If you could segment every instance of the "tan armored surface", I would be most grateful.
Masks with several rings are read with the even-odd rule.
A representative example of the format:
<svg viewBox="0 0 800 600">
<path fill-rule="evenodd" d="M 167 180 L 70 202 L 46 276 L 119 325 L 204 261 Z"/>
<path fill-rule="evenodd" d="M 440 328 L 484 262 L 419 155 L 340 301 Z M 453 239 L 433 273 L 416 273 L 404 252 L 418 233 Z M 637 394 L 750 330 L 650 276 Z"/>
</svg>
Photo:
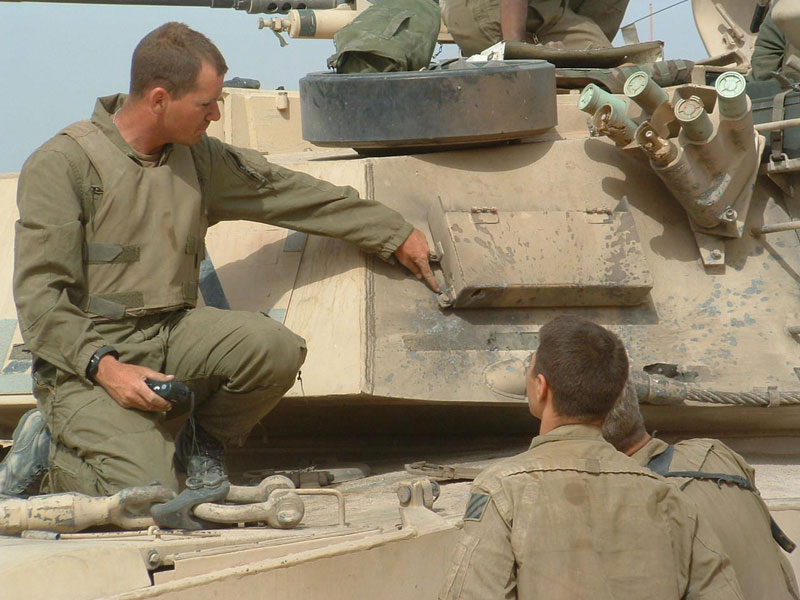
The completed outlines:
<svg viewBox="0 0 800 600">
<path fill-rule="evenodd" d="M 755 466 L 758 485 L 775 519 L 790 537 L 800 540 L 800 470 L 797 456 L 800 392 L 797 328 L 800 323 L 800 242 L 791 222 L 798 216 L 793 184 L 797 167 L 792 157 L 759 160 L 765 144 L 776 140 L 769 127 L 753 126 L 751 104 L 740 94 L 736 75 L 725 76 L 730 85 L 706 86 L 706 75 L 745 71 L 753 36 L 748 31 L 751 2 L 695 2 L 695 12 L 714 64 L 695 66 L 688 85 L 653 89 L 650 78 L 621 76 L 629 89 L 594 103 L 582 84 L 551 99 L 558 124 L 526 136 L 522 143 L 430 153 L 362 156 L 346 148 L 323 148 L 302 140 L 300 96 L 295 92 L 225 88 L 221 102 L 222 119 L 208 132 L 221 140 L 267 153 L 271 162 L 355 188 L 397 210 L 428 235 L 440 259 L 439 281 L 448 291 L 443 297 L 408 283 L 402 273 L 340 242 L 246 222 L 221 223 L 209 229 L 200 292 L 202 304 L 266 312 L 307 340 L 309 350 L 300 381 L 231 461 L 236 483 L 254 483 L 278 469 L 344 494 L 345 515 L 337 507 L 338 497 L 304 496 L 302 521 L 292 530 L 252 525 L 277 520 L 276 498 L 250 493 L 236 510 L 205 506 L 206 517 L 252 526 L 187 533 L 163 531 L 127 521 L 122 498 L 88 507 L 74 501 L 75 528 L 103 522 L 143 528 L 129 531 L 47 534 L 35 530 L 53 526 L 46 504 L 17 510 L 14 536 L 0 538 L 0 581 L 18 597 L 83 598 L 326 597 L 436 597 L 468 496 L 468 482 L 434 484 L 401 468 L 408 461 L 467 465 L 471 469 L 434 471 L 445 478 L 469 478 L 490 459 L 519 452 L 530 443 L 516 368 L 536 346 L 539 326 L 563 311 L 584 315 L 615 331 L 627 345 L 632 364 L 640 373 L 640 395 L 648 423 L 669 440 L 702 435 L 721 438 Z M 8 440 L 18 417 L 32 406 L 29 357 L 22 348 L 10 286 L 17 175 L 0 175 L 0 357 L 0 419 Z M 332 15 L 351 17 L 343 7 L 320 14 L 318 28 Z M 272 29 L 298 23 L 301 15 L 290 13 Z M 370 477 L 343 481 L 367 470 Z"/>
</svg>

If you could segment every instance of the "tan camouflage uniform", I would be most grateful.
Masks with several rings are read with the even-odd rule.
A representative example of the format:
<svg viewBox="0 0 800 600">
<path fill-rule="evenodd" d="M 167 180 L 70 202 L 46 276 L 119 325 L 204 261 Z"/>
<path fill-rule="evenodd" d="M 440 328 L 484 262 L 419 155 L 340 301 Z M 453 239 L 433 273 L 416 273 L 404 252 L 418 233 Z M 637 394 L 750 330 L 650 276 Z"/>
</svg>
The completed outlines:
<svg viewBox="0 0 800 600">
<path fill-rule="evenodd" d="M 771 536 L 769 511 L 759 494 L 739 487 L 734 484 L 689 478 L 669 477 L 667 481 L 678 487 L 695 502 L 700 513 L 707 521 L 718 537 L 724 551 L 728 554 L 745 598 L 768 598 L 772 600 L 798 599 L 797 583 L 792 569 L 782 551 Z M 742 457 L 718 440 L 704 439 L 691 439 L 674 444 L 674 453 L 668 471 L 698 471 L 742 476 L 755 485 L 755 471 Z M 653 438 L 631 457 L 643 466 L 668 449 L 667 442 Z"/>
<path fill-rule="evenodd" d="M 492 466 L 476 478 L 464 518 L 464 534 L 457 547 L 440 598 L 468 600 L 521 599 L 576 600 L 664 599 L 743 599 L 728 558 L 719 549 L 719 542 L 706 523 L 697 517 L 695 505 L 658 476 L 617 451 L 603 439 L 599 428 L 587 425 L 566 425 L 533 439 L 530 450 Z"/>
</svg>

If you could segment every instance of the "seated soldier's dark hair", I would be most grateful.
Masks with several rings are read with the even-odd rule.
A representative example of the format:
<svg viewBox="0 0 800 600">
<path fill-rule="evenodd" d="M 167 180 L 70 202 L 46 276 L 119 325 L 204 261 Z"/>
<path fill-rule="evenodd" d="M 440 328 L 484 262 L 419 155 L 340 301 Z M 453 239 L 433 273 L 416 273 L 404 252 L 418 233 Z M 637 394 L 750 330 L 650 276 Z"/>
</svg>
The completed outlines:
<svg viewBox="0 0 800 600">
<path fill-rule="evenodd" d="M 152 31 L 143 38 L 134 50 L 131 68 L 130 95 L 135 98 L 141 97 L 148 91 L 156 87 L 164 87 L 173 99 L 177 99 L 191 91 L 194 87 L 203 62 L 208 63 L 220 75 L 224 75 L 228 68 L 223 56 L 214 44 L 203 34 L 193 30 L 183 23 L 169 22 Z"/>
<path fill-rule="evenodd" d="M 618 450 L 625 453 L 643 438 L 647 434 L 634 383 L 629 380 L 615 405 L 605 418 L 602 428 L 603 437 Z"/>
<path fill-rule="evenodd" d="M 560 316 L 543 325 L 539 333 L 539 345 L 536 352 L 533 375 L 543 374 L 552 391 L 554 408 L 560 416 L 589 420 L 604 418 L 615 404 L 627 381 L 629 368 L 626 350 L 617 336 L 600 326 L 584 318 L 569 316 Z"/>
</svg>

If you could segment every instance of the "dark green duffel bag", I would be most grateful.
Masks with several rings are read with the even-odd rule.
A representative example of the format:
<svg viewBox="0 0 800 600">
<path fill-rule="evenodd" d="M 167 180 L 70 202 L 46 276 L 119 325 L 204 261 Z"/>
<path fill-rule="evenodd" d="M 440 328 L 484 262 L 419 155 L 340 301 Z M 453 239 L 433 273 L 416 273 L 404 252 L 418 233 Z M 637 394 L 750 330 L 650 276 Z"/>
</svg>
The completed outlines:
<svg viewBox="0 0 800 600">
<path fill-rule="evenodd" d="M 340 73 L 358 73 L 404 71 L 415 71 L 428 67 L 436 44 L 441 24 L 439 5 L 430 0 L 380 0 L 372 6 L 363 11 L 354 21 L 337 32 L 334 39 L 337 52 L 328 59 L 328 66 Z"/>
</svg>

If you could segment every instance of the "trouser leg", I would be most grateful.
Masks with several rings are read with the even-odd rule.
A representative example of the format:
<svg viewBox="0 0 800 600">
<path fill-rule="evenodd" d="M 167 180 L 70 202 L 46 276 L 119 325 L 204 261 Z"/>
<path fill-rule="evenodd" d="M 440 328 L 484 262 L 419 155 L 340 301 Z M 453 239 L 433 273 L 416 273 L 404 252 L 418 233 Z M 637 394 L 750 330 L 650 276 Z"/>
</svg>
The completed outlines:
<svg viewBox="0 0 800 600">
<path fill-rule="evenodd" d="M 260 313 L 221 310 L 209 307 L 190 310 L 177 324 L 171 326 L 167 334 L 166 373 L 174 374 L 176 379 L 189 385 L 197 394 L 196 420 L 207 432 L 226 444 L 242 444 L 257 422 L 274 408 L 283 395 L 292 387 L 306 354 L 305 341 L 274 320 Z"/>
<path fill-rule="evenodd" d="M 603 48 L 611 45 L 608 39 L 598 25 L 590 18 L 577 14 L 567 7 L 562 0 L 529 0 L 528 15 L 526 25 L 528 36 L 527 42 L 532 43 L 537 40 L 541 43 L 556 41 L 561 42 L 569 49 Z M 448 0 L 443 7 L 443 18 L 448 30 L 465 55 L 477 53 L 502 40 L 499 0 Z"/>
<path fill-rule="evenodd" d="M 467 56 L 478 53 L 503 39 L 500 25 L 499 0 L 448 0 L 442 7 L 443 19 L 450 33 L 461 50 L 463 55 Z"/>
<path fill-rule="evenodd" d="M 535 29 L 531 29 L 529 17 L 529 31 L 534 31 L 540 43 L 545 44 L 549 42 L 562 42 L 567 49 L 581 50 L 611 47 L 611 43 L 598 25 L 591 19 L 585 16 L 577 14 L 567 7 L 557 18 L 553 15 L 540 14 L 540 18 L 533 21 L 538 25 Z M 539 7 L 538 3 L 533 5 Z"/>
<path fill-rule="evenodd" d="M 126 487 L 147 485 L 155 481 L 177 491 L 178 484 L 172 463 L 174 448 L 171 438 L 161 423 L 162 413 L 152 413 L 122 408 L 99 386 L 93 386 L 49 366 L 50 373 L 37 374 L 35 388 L 38 404 L 46 419 L 52 435 L 49 470 L 43 484 L 43 491 L 50 493 L 72 491 L 96 496 L 113 494 Z"/>
</svg>

